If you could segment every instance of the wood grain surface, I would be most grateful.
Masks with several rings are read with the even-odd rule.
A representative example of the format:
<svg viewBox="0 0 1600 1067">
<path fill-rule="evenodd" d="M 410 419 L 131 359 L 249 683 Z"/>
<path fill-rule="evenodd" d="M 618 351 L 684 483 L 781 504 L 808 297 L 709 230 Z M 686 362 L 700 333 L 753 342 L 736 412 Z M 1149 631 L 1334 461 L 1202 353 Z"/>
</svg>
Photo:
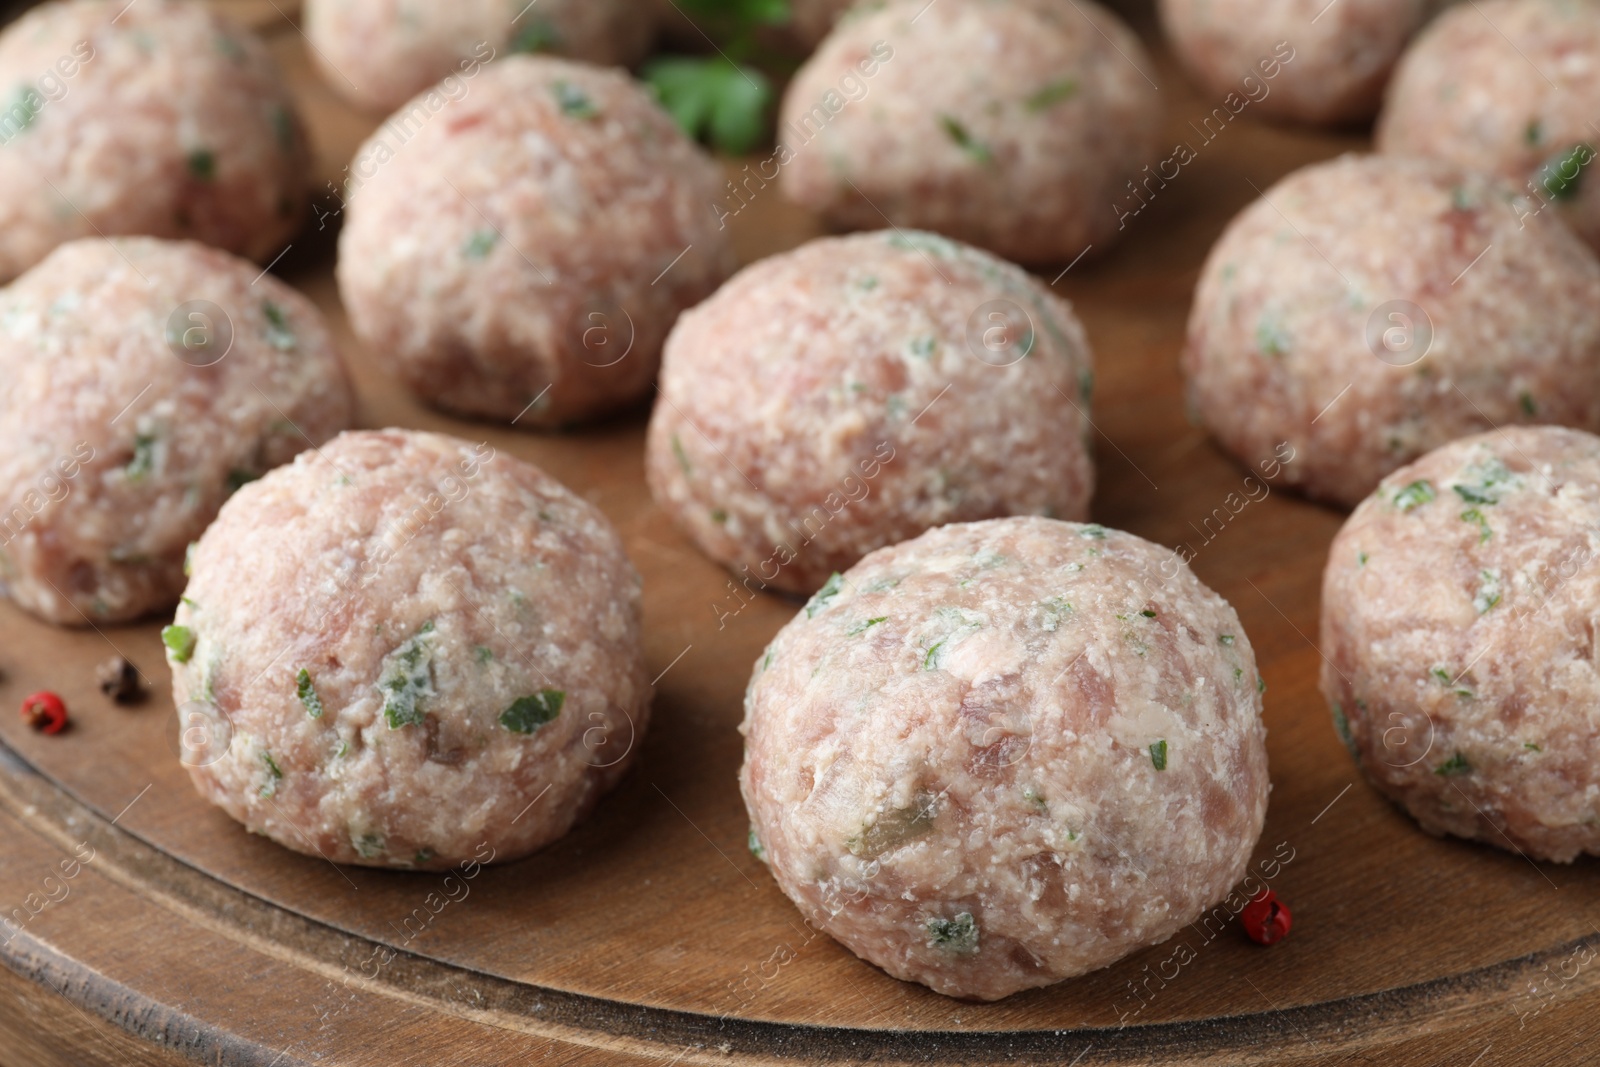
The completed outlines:
<svg viewBox="0 0 1600 1067">
<path fill-rule="evenodd" d="M 1593 863 L 1538 865 L 1509 852 L 1428 837 L 1362 783 L 1317 694 L 1316 599 L 1326 549 L 1343 516 L 1280 492 L 1236 508 L 1246 470 L 1226 458 L 1185 418 L 1177 359 L 1192 286 L 1205 253 L 1229 218 L 1277 178 L 1303 164 L 1368 145 L 1368 137 L 1273 129 L 1241 117 L 1207 144 L 1189 125 L 1211 110 L 1157 45 L 1156 78 L 1168 110 L 1168 141 L 1192 144 L 1198 155 L 1134 217 L 1114 251 L 1084 259 L 1054 282 L 1084 320 L 1097 356 L 1095 520 L 1194 552 L 1193 570 L 1236 606 L 1261 660 L 1274 792 L 1257 858 L 1296 915 L 1292 937 L 1270 950 L 1251 944 L 1225 912 L 1099 973 L 993 1004 L 962 1003 L 892 979 L 810 929 L 745 847 L 747 820 L 737 789 L 742 691 L 757 653 L 798 606 L 776 595 L 732 601 L 727 576 L 695 551 L 650 500 L 641 476 L 645 410 L 581 432 L 542 436 L 447 418 L 418 406 L 350 336 L 331 277 L 337 217 L 310 223 L 275 269 L 328 313 L 358 383 L 361 425 L 441 429 L 535 461 L 611 516 L 645 580 L 645 620 L 657 709 L 634 770 L 592 818 L 550 849 L 520 863 L 482 868 L 440 907 L 442 876 L 336 867 L 253 836 L 197 798 L 182 770 L 157 621 L 108 629 L 58 630 L 0 604 L 0 708 L 41 687 L 63 694 L 75 721 L 61 737 L 32 733 L 9 710 L 0 716 L 0 909 L 21 928 L 0 931 L 0 1064 L 351 1063 L 757 1064 L 777 1062 L 1183 1064 L 1560 1064 L 1585 1062 L 1600 996 L 1600 888 Z M 319 150 L 317 185 L 334 181 L 375 119 L 350 111 L 314 76 L 289 3 L 227 4 L 266 33 L 297 87 Z M 730 223 L 743 262 L 782 250 L 822 231 L 769 187 Z M 135 662 L 151 691 L 143 705 L 114 707 L 95 688 L 93 665 L 116 652 Z M 1133 5 L 1134 21 L 1154 40 L 1148 6 Z"/>
</svg>

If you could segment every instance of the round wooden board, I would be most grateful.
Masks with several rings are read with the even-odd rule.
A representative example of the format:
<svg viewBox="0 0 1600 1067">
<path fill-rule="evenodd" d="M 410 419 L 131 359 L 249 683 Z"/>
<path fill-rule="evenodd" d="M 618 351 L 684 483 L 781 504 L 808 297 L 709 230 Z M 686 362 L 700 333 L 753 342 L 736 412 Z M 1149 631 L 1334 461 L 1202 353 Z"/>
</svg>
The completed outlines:
<svg viewBox="0 0 1600 1067">
<path fill-rule="evenodd" d="M 655 509 L 642 482 L 643 411 L 583 432 L 548 437 L 444 418 L 417 405 L 353 341 L 331 278 L 336 217 L 309 226 L 275 269 L 327 311 L 359 385 L 361 425 L 442 429 L 534 461 L 607 512 L 644 577 L 648 657 L 658 681 L 654 723 L 634 771 L 588 822 L 539 856 L 458 878 L 337 867 L 255 838 L 197 798 L 176 760 L 176 726 L 158 634 L 160 624 L 61 631 L 0 605 L 0 707 L 40 687 L 62 692 L 75 716 L 70 732 L 47 738 L 0 714 L 0 906 L 16 926 L 0 931 L 0 1061 L 8 1063 L 553 1063 L 724 1064 L 780 1062 L 1162 1064 L 1349 1063 L 1494 1065 L 1580 1062 L 1595 1005 L 1600 902 L 1592 864 L 1538 865 L 1509 852 L 1425 836 L 1366 786 L 1336 738 L 1317 690 L 1316 598 L 1325 551 L 1342 515 L 1281 493 L 1248 500 L 1244 475 L 1185 420 L 1176 360 L 1191 291 L 1203 256 L 1227 219 L 1275 179 L 1302 164 L 1367 145 L 1367 138 L 1270 129 L 1242 117 L 1201 132 L 1210 110 L 1158 46 L 1154 78 L 1169 109 L 1168 141 L 1191 145 L 1198 157 L 1152 195 L 1111 253 L 1082 260 L 1054 283 L 1084 318 L 1098 358 L 1096 520 L 1194 553 L 1194 570 L 1237 607 L 1262 662 L 1274 793 L 1257 859 L 1296 914 L 1292 938 L 1268 951 L 1247 942 L 1226 910 L 1107 970 L 990 1005 L 959 1002 L 889 978 L 809 927 L 745 847 L 747 821 L 737 789 L 742 691 L 755 658 L 797 603 L 765 594 L 747 602 Z M 288 4 L 230 4 L 266 32 L 297 85 L 320 151 L 318 182 L 333 181 L 375 122 L 344 107 L 313 74 Z M 730 223 L 744 262 L 790 247 L 820 230 L 766 187 Z M 114 707 L 94 688 L 93 665 L 118 651 L 140 666 L 152 695 L 139 707 Z M 1131 13 L 1148 40 L 1155 36 L 1147 5 Z"/>
</svg>

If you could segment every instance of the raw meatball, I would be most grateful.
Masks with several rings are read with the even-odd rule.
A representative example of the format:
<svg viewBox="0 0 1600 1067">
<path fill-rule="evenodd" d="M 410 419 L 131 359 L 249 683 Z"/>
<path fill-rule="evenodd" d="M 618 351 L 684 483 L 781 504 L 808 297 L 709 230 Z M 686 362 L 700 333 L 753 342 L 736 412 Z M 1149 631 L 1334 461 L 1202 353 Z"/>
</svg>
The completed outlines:
<svg viewBox="0 0 1600 1067">
<path fill-rule="evenodd" d="M 265 46 L 256 36 L 205 4 L 178 0 L 144 0 L 138 3 L 73 0 L 37 6 L 0 34 L 0 239 L 0 281 L 11 280 L 59 244 L 78 237 L 132 234 L 192 239 L 264 262 L 279 254 L 305 219 L 309 146 L 287 87 Z"/>
<path fill-rule="evenodd" d="M 78 625 L 129 620 L 174 605 L 184 587 L 184 552 L 238 487 L 351 425 L 352 392 L 321 314 L 306 298 L 251 264 L 200 244 L 143 238 L 85 239 L 62 245 L 0 295 L 0 502 L 0 570 L 8 595 L 22 607 L 55 623 Z"/>
<path fill-rule="evenodd" d="M 1289 121 L 1325 125 L 1362 122 L 1376 115 L 1385 85 L 1406 44 L 1447 0 L 1283 0 L 1161 0 L 1160 11 L 1166 34 L 1178 56 L 1205 93 L 1220 100 L 1231 93 L 1249 101 L 1252 115 Z"/>
<path fill-rule="evenodd" d="M 199 792 L 249 828 L 297 851 L 355 864 L 443 869 L 469 859 L 514 860 L 555 840 L 586 815 L 623 774 L 648 720 L 650 691 L 641 644 L 640 583 L 612 526 L 597 510 L 536 468 L 489 447 L 438 434 L 388 430 L 348 433 L 239 492 L 194 548 L 191 580 L 174 625 L 164 632 L 177 704 L 216 732 L 185 762 Z"/>
<path fill-rule="evenodd" d="M 710 557 L 734 570 L 746 588 L 808 593 L 870 551 L 945 523 L 1027 513 L 1074 519 L 1086 517 L 1094 479 L 1086 442 L 1092 378 L 1090 348 L 1070 306 L 1016 267 L 941 237 L 897 231 L 822 239 L 752 265 L 680 320 L 671 337 L 647 441 L 647 478 L 655 499 Z"/>
<path fill-rule="evenodd" d="M 1333 543 L 1323 582 L 1321 646 L 1325 659 L 1321 682 L 1339 731 L 1372 784 L 1411 813 L 1429 833 L 1460 835 L 1546 859 L 1569 863 L 1581 852 L 1600 853 L 1600 732 L 1594 719 L 1600 693 L 1595 620 L 1600 604 L 1600 438 L 1557 427 L 1517 427 L 1454 441 L 1390 476 L 1356 509 Z"/>
<path fill-rule="evenodd" d="M 1161 118 L 1158 92 L 1147 76 L 1154 69 L 1133 33 L 1116 16 L 1088 0 L 1066 5 L 1054 0 L 941 0 L 891 0 L 880 8 L 863 7 L 841 22 L 797 75 L 784 96 L 776 157 L 784 194 L 841 227 L 874 229 L 885 223 L 938 231 L 1022 262 L 1073 260 L 1091 245 L 1109 245 L 1121 227 L 1115 206 L 1141 165 L 1151 161 Z"/>
<path fill-rule="evenodd" d="M 328 85 L 357 105 L 379 111 L 392 110 L 446 76 L 460 72 L 475 77 L 479 64 L 500 55 L 520 53 L 554 53 L 602 65 L 632 65 L 644 57 L 654 34 L 653 19 L 639 15 L 637 0 L 462 0 L 307 0 L 304 13 L 306 35 Z"/>
<path fill-rule="evenodd" d="M 776 637 L 755 670 L 746 697 L 743 792 L 753 823 L 752 847 L 810 921 L 889 973 L 951 995 L 990 1000 L 1093 970 L 1173 935 L 1223 897 L 1244 872 L 1263 825 L 1269 787 L 1258 678 L 1251 648 L 1230 605 L 1199 582 L 1176 554 L 1126 533 L 1033 517 L 946 526 L 871 555 L 820 592 Z"/>
<path fill-rule="evenodd" d="M 1551 214 L 1521 221 L 1507 208 L 1515 192 L 1498 179 L 1440 162 L 1381 156 L 1347 156 L 1292 173 L 1234 219 L 1207 259 L 1196 291 L 1183 358 L 1193 407 L 1227 450 L 1247 463 L 1289 444 L 1297 458 L 1283 467 L 1286 482 L 1317 498 L 1349 506 L 1363 499 L 1383 476 L 1445 441 L 1509 422 L 1539 422 L 1592 428 L 1600 425 L 1600 261 Z"/>
<path fill-rule="evenodd" d="M 1599 140 L 1593 121 L 1600 108 L 1600 4 L 1564 0 L 1482 0 L 1450 10 L 1431 25 L 1400 61 L 1376 131 L 1377 148 L 1386 153 L 1429 156 L 1504 175 L 1523 195 L 1512 205 L 1519 216 L 1531 216 L 1552 207 L 1592 246 L 1600 247 L 1600 183 L 1588 173 Z"/>
<path fill-rule="evenodd" d="M 421 398 L 453 412 L 545 428 L 607 414 L 641 398 L 653 383 L 661 344 L 679 311 L 706 297 L 735 267 L 729 239 L 712 210 L 723 184 L 717 169 L 643 89 L 624 74 L 551 58 L 511 57 L 482 71 L 466 97 L 434 105 L 435 92 L 417 98 L 371 137 L 358 154 L 336 273 L 356 334 L 395 369 Z"/>
</svg>

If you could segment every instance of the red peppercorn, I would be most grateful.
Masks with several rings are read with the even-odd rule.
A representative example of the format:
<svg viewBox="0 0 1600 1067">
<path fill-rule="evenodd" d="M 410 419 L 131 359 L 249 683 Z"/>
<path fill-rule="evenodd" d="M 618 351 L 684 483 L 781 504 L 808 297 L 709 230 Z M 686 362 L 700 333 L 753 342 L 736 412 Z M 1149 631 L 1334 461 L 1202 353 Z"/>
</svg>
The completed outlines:
<svg viewBox="0 0 1600 1067">
<path fill-rule="evenodd" d="M 21 714 L 25 721 L 36 730 L 49 734 L 58 734 L 67 726 L 68 714 L 65 705 L 59 696 L 49 691 L 41 691 L 26 697 L 22 703 Z"/>
<path fill-rule="evenodd" d="M 1282 903 L 1271 889 L 1264 889 L 1245 906 L 1241 914 L 1241 923 L 1247 935 L 1259 944 L 1270 946 L 1282 940 L 1290 932 L 1292 917 L 1288 907 Z"/>
</svg>

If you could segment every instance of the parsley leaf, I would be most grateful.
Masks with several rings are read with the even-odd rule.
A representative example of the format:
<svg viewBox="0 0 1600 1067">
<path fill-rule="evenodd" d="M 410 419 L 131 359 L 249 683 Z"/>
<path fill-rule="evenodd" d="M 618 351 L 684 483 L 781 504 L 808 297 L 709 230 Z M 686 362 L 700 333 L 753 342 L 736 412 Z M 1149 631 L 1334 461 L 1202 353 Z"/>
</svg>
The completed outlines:
<svg viewBox="0 0 1600 1067">
<path fill-rule="evenodd" d="M 685 133 L 729 154 L 738 155 L 751 151 L 761 141 L 774 95 L 770 80 L 756 69 L 721 57 L 701 58 L 670 56 L 654 60 L 645 67 L 641 75 Z"/>
<path fill-rule="evenodd" d="M 304 706 L 310 718 L 317 719 L 321 717 L 324 711 L 324 706 L 317 692 L 307 669 L 301 667 L 297 676 L 297 696 Z"/>
<path fill-rule="evenodd" d="M 513 733 L 532 734 L 540 727 L 554 720 L 561 711 L 566 695 L 563 690 L 543 689 L 536 694 L 520 697 L 501 713 L 500 723 Z"/>
<path fill-rule="evenodd" d="M 191 658 L 198 638 L 190 628 L 178 625 L 168 625 L 161 632 L 161 641 L 171 651 L 173 660 L 180 664 L 188 663 Z"/>
</svg>

